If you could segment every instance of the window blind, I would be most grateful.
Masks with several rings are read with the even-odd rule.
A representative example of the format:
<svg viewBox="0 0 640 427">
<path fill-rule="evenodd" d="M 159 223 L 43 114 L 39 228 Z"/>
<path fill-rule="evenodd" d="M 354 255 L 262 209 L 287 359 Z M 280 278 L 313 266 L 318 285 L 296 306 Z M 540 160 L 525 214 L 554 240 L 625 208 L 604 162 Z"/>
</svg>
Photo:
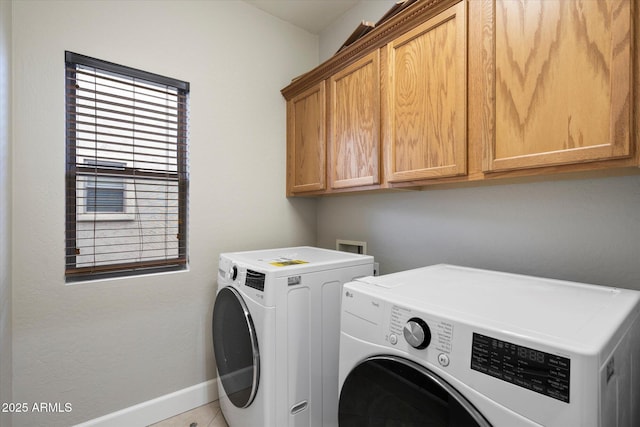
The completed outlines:
<svg viewBox="0 0 640 427">
<path fill-rule="evenodd" d="M 182 269 L 187 266 L 188 160 L 187 133 L 189 83 L 65 51 L 66 77 L 66 250 L 65 274 L 67 281 L 72 281 Z"/>
</svg>

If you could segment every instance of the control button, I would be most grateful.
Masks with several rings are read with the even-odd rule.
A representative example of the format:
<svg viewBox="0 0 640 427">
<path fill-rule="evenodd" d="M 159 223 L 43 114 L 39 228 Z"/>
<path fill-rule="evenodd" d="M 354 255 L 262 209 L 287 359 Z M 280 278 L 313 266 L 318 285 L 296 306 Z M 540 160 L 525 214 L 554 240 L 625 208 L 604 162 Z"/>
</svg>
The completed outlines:
<svg viewBox="0 0 640 427">
<path fill-rule="evenodd" d="M 444 367 L 448 366 L 450 362 L 448 355 L 442 353 L 438 355 L 438 362 Z"/>
<path fill-rule="evenodd" d="M 425 349 L 430 344 L 431 338 L 431 333 L 428 325 L 420 318 L 415 317 L 410 319 L 405 325 L 403 331 L 404 339 L 413 347 L 417 349 Z"/>
<path fill-rule="evenodd" d="M 232 281 L 235 281 L 238 275 L 238 267 L 235 265 L 233 265 L 229 273 L 229 276 Z"/>
<path fill-rule="evenodd" d="M 398 338 L 396 334 L 391 334 L 389 337 L 389 341 L 392 345 L 396 345 L 398 341 Z"/>
</svg>

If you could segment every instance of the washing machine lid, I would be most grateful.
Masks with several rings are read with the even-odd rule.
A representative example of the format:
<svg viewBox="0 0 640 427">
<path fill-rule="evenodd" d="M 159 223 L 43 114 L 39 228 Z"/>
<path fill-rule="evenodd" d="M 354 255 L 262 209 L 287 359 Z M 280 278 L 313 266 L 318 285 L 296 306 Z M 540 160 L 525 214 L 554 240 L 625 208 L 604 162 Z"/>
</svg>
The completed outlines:
<svg viewBox="0 0 640 427">
<path fill-rule="evenodd" d="M 267 272 L 276 276 L 288 276 L 305 272 L 319 271 L 329 268 L 336 268 L 373 263 L 373 256 L 364 255 L 307 246 L 293 247 L 251 251 L 222 253 L 221 258 L 225 258 L 233 262 L 244 265 L 262 272 Z"/>
<path fill-rule="evenodd" d="M 395 356 L 375 356 L 365 360 L 352 369 L 346 378 L 341 390 L 339 405 L 339 426 L 384 425 L 455 427 L 453 426 L 478 427 L 491 427 L 483 416 L 462 394 L 440 377 L 428 369 L 411 361 Z"/>
<path fill-rule="evenodd" d="M 598 351 L 632 312 L 638 310 L 640 293 L 636 291 L 518 275 L 442 264 L 376 277 L 367 277 L 346 285 L 365 293 L 400 305 L 446 317 L 450 319 L 537 338 L 541 341 L 570 347 L 575 345 L 582 351 Z"/>
</svg>

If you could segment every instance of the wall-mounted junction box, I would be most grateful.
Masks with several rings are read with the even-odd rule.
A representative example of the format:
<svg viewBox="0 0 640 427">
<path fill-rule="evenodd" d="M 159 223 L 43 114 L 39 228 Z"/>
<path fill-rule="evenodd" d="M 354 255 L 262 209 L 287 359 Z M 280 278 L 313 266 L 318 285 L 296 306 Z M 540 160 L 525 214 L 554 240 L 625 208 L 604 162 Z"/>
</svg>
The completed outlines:
<svg viewBox="0 0 640 427">
<path fill-rule="evenodd" d="M 336 250 L 352 253 L 366 255 L 367 253 L 366 242 L 348 240 L 338 239 L 336 241 Z"/>
<path fill-rule="evenodd" d="M 336 250 L 352 253 L 366 255 L 367 251 L 366 242 L 348 240 L 338 239 L 336 241 Z M 374 262 L 374 276 L 378 276 L 380 273 L 379 266 L 379 262 Z"/>
</svg>

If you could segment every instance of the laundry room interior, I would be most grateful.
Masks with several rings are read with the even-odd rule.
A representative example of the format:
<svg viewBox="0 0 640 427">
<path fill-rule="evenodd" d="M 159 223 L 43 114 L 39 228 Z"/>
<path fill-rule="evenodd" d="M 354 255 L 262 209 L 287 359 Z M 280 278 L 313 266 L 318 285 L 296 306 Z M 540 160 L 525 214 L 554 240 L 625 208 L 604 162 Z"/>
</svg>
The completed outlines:
<svg viewBox="0 0 640 427">
<path fill-rule="evenodd" d="M 246 280 L 248 266 L 237 276 L 231 264 L 221 267 L 221 255 L 286 247 L 265 266 L 263 288 L 282 269 L 307 272 L 302 248 L 341 249 L 367 256 L 370 275 L 383 277 L 429 266 L 448 265 L 551 280 L 561 286 L 567 282 L 593 285 L 632 300 L 640 289 L 640 9 L 633 0 L 606 0 L 598 11 L 590 1 L 434 0 L 307 0 L 0 0 L 0 410 L 0 427 L 47 426 L 226 426 L 212 336 L 212 316 L 222 281 Z M 184 197 L 180 202 L 184 265 L 147 274 L 83 274 L 73 280 L 65 259 L 69 260 L 69 110 L 64 99 L 80 86 L 68 87 L 68 52 L 188 83 Z M 421 47 L 430 52 L 421 65 L 443 84 L 424 87 L 435 97 L 416 100 L 449 112 L 429 115 L 428 121 L 452 121 L 449 127 L 426 126 L 415 132 L 463 145 L 414 149 L 419 139 L 400 144 L 403 132 L 414 132 L 402 102 L 394 103 L 393 94 L 416 90 L 413 71 L 402 68 Z M 571 352 L 515 343 L 557 363 L 572 359 L 571 394 L 593 360 Z M 374 114 L 373 124 L 363 118 L 366 149 L 340 152 L 336 145 L 344 122 L 361 120 L 361 112 Z M 629 354 L 640 349 L 638 327 L 629 302 L 630 317 L 610 316 L 612 337 L 630 333 Z M 340 104 L 335 92 L 341 83 L 376 92 L 376 105 Z M 364 153 L 375 177 L 345 185 L 337 161 L 362 173 L 352 157 Z M 524 133 L 544 153 L 552 132 L 566 149 L 540 155 L 509 151 Z M 373 54 L 373 74 L 352 78 L 343 72 Z M 308 99 L 321 99 L 321 126 L 295 126 L 314 110 Z M 531 48 L 538 19 L 553 29 L 541 48 Z M 544 319 L 557 306 L 552 291 L 534 312 Z M 535 395 L 563 408 L 584 396 L 552 396 Z M 618 426 L 640 425 L 640 410 L 619 415 Z M 617 376 L 625 362 L 612 367 L 611 357 L 594 378 Z M 488 410 L 476 426 L 515 427 L 490 419 Z M 429 157 L 430 167 L 404 157 L 409 152 Z M 414 51 L 410 46 L 424 28 L 429 38 Z M 619 390 L 640 390 L 639 373 Z M 572 69 L 558 59 L 577 51 Z M 525 388 L 492 378 L 518 395 Z M 500 97 L 521 90 L 523 96 L 510 103 Z M 451 159 L 456 169 L 430 165 Z M 318 145 L 306 148 L 309 128 Z M 506 129 L 508 120 L 520 120 L 518 130 Z M 290 289 L 299 284 L 297 273 L 287 281 Z M 475 338 L 469 355 L 483 344 Z M 508 347 L 515 341 L 503 337 L 498 341 Z M 498 302 L 511 291 L 491 295 Z M 434 362 L 446 378 L 446 364 Z M 230 427 L 270 427 L 237 423 Z M 304 414 L 305 405 L 287 408 Z M 614 345 L 602 335 L 607 352 Z M 407 168 L 429 170 L 422 176 Z M 628 392 L 622 403 L 634 405 Z M 596 419 L 592 426 L 610 427 Z M 359 30 L 359 38 L 343 46 Z M 565 47 L 566 38 L 579 47 Z M 574 318 L 589 320 L 584 311 Z M 544 425 L 534 420 L 521 426 Z M 370 77 L 374 85 L 356 79 Z"/>
</svg>

